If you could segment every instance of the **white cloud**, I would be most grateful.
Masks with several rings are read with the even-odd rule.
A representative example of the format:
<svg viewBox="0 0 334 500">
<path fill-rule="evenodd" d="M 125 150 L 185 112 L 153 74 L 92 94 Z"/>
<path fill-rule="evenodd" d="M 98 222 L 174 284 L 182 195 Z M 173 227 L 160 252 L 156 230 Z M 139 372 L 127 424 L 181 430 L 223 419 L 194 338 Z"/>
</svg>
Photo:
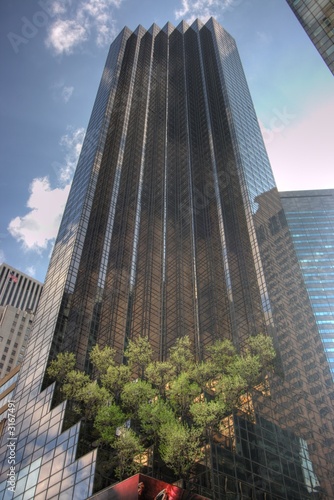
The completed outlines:
<svg viewBox="0 0 334 500">
<path fill-rule="evenodd" d="M 26 215 L 17 217 L 10 221 L 8 228 L 11 235 L 22 244 L 25 250 L 33 250 L 38 252 L 47 249 L 49 242 L 53 240 L 56 236 L 63 211 L 68 196 L 70 185 L 67 185 L 63 188 L 52 189 L 49 182 L 48 178 L 38 178 L 33 180 L 30 186 L 30 196 L 26 205 L 30 210 Z"/>
<path fill-rule="evenodd" d="M 98 46 L 104 46 L 110 43 L 116 34 L 115 23 L 112 14 L 112 9 L 120 6 L 123 0 L 80 0 L 73 4 L 69 2 L 62 3 L 58 1 L 54 3 L 53 8 L 55 19 L 50 25 L 46 42 L 47 47 L 51 49 L 56 55 L 65 54 L 67 55 L 72 53 L 74 49 L 84 43 L 93 35 Z"/>
<path fill-rule="evenodd" d="M 62 101 L 65 103 L 69 102 L 70 99 L 74 91 L 74 87 L 69 85 L 65 85 L 64 81 L 62 80 L 57 82 L 51 87 L 52 91 L 52 96 L 55 101 Z"/>
<path fill-rule="evenodd" d="M 187 23 L 191 24 L 196 18 L 198 18 L 205 22 L 211 17 L 217 17 L 227 10 L 231 10 L 242 2 L 244 0 L 181 0 L 181 8 L 175 11 L 175 16 L 176 20 L 184 19 Z"/>
<path fill-rule="evenodd" d="M 64 134 L 60 139 L 60 143 L 65 153 L 64 162 L 63 164 L 55 162 L 53 163 L 53 167 L 56 172 L 59 181 L 62 186 L 67 183 L 71 181 L 74 173 L 81 150 L 83 141 L 85 134 L 85 130 L 83 127 L 74 130 L 70 127 L 68 127 L 68 133 Z"/>
<path fill-rule="evenodd" d="M 73 129 L 69 127 L 66 134 L 61 137 L 60 144 L 64 151 L 64 163 L 54 163 L 53 166 L 56 171 L 59 185 L 54 188 L 50 185 L 50 180 L 46 177 L 34 179 L 29 187 L 30 195 L 27 204 L 29 210 L 27 214 L 22 216 L 18 216 L 11 220 L 8 227 L 9 232 L 16 240 L 22 244 L 24 250 L 30 250 L 41 253 L 45 250 L 50 250 L 58 231 L 59 226 L 70 188 L 70 186 L 73 175 L 81 149 L 85 131 L 83 128 Z M 34 275 L 31 270 L 28 274 Z"/>
<path fill-rule="evenodd" d="M 1 249 L 0 250 L 0 264 L 1 264 L 6 261 L 4 251 Z"/>
<path fill-rule="evenodd" d="M 28 266 L 25 271 L 25 273 L 29 275 L 30 277 L 34 277 L 36 274 L 36 267 L 34 266 Z"/>
<path fill-rule="evenodd" d="M 61 95 L 65 103 L 67 103 L 71 97 L 73 93 L 74 89 L 74 87 L 72 86 L 64 86 L 62 90 Z"/>
<path fill-rule="evenodd" d="M 74 47 L 84 42 L 88 39 L 88 35 L 87 28 L 81 25 L 75 20 L 67 20 L 57 19 L 49 28 L 48 38 L 46 40 L 46 44 L 48 48 L 52 48 L 55 54 L 71 54 Z"/>
</svg>

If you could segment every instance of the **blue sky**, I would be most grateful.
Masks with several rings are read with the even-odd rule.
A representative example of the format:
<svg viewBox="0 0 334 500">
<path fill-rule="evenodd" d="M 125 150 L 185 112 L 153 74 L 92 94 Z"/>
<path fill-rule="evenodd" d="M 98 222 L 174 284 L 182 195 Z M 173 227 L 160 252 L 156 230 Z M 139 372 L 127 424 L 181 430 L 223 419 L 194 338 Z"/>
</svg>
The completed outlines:
<svg viewBox="0 0 334 500">
<path fill-rule="evenodd" d="M 134 30 L 140 23 L 148 29 L 154 21 L 162 28 L 168 20 L 176 26 L 182 18 L 190 22 L 197 17 L 204 20 L 213 15 L 236 39 L 279 190 L 334 188 L 333 149 L 334 79 L 284 0 L 137 0 L 1 0 L 0 9 L 2 78 L 0 82 L 2 99 L 1 114 L 1 162 L 0 261 L 5 262 L 43 281 L 80 149 L 102 72 L 110 42 L 125 25 Z"/>
</svg>

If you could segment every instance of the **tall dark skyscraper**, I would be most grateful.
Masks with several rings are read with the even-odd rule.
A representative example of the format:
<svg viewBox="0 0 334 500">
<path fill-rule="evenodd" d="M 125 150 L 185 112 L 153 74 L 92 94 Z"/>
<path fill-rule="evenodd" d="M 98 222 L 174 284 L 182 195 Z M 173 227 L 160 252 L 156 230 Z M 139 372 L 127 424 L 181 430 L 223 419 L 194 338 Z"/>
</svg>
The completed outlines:
<svg viewBox="0 0 334 500">
<path fill-rule="evenodd" d="M 296 251 L 314 312 L 329 365 L 334 379 L 334 189 L 326 190 L 292 191 L 280 193 L 283 206 Z"/>
<path fill-rule="evenodd" d="M 125 27 L 111 46 L 51 261 L 16 393 L 16 421 L 17 499 L 43 498 L 85 499 L 93 493 L 97 449 L 93 449 L 86 455 L 77 457 L 80 423 L 62 432 L 66 401 L 52 408 L 53 386 L 43 387 L 47 363 L 61 351 L 75 352 L 78 369 L 89 370 L 89 352 L 96 343 L 115 347 L 120 364 L 129 339 L 148 335 L 156 360 L 165 360 L 176 338 L 189 335 L 197 358 L 202 360 L 206 347 L 218 339 L 229 338 L 241 351 L 249 336 L 262 332 L 273 337 L 279 360 L 276 374 L 269 378 L 267 392 L 255 391 L 245 411 L 229 416 L 222 424 L 222 440 L 208 447 L 206 482 L 198 478 L 198 492 L 216 499 L 231 497 L 279 499 L 333 498 L 333 389 L 331 375 L 321 366 L 323 350 L 298 264 L 234 40 L 220 25 L 211 19 L 204 25 L 197 21 L 190 27 L 183 22 L 176 28 L 169 24 L 162 29 L 154 25 L 147 31 L 140 26 L 133 32 Z M 6 457 L 0 484 L 0 493 L 8 488 Z M 8 441 L 4 435 L 2 451 L 5 455 Z"/>
<path fill-rule="evenodd" d="M 333 0 L 286 0 L 317 49 L 330 70 L 334 75 L 334 5 Z"/>
</svg>

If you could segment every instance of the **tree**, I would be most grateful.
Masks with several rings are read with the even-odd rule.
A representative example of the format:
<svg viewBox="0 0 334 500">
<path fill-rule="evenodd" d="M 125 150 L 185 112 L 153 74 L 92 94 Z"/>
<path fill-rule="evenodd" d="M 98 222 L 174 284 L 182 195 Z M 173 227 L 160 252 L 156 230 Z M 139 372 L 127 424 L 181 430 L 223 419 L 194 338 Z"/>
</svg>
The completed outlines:
<svg viewBox="0 0 334 500">
<path fill-rule="evenodd" d="M 173 421 L 162 425 L 159 432 L 160 438 L 160 443 L 159 450 L 162 458 L 166 465 L 172 469 L 178 477 L 186 478 L 191 468 L 195 462 L 199 461 L 203 454 L 200 441 L 200 431 L 194 427 L 190 428 L 185 424 L 180 423 L 178 420 L 174 419 Z"/>
<path fill-rule="evenodd" d="M 248 353 L 243 356 L 236 356 L 233 363 L 228 366 L 227 373 L 229 376 L 234 377 L 241 376 L 245 383 L 245 388 L 250 389 L 259 383 L 261 375 L 262 367 L 261 362 L 258 355 L 254 356 Z"/>
<path fill-rule="evenodd" d="M 230 340 L 218 341 L 207 350 L 209 360 L 195 363 L 189 337 L 181 337 L 170 350 L 169 361 L 151 362 L 152 351 L 146 336 L 131 342 L 126 352 L 129 365 L 115 365 L 113 358 L 113 350 L 94 348 L 91 357 L 93 365 L 100 375 L 100 379 L 93 382 L 88 375 L 73 369 L 75 361 L 73 354 L 63 353 L 50 365 L 50 374 L 61 383 L 61 393 L 75 405 L 74 408 L 88 419 L 87 434 L 92 433 L 92 421 L 102 444 L 110 446 L 106 452 L 111 454 L 115 463 L 117 477 L 121 479 L 139 470 L 142 444 L 158 446 L 161 458 L 178 477 L 186 477 L 194 463 L 201 458 L 203 444 L 210 442 L 223 419 L 244 401 L 243 396 L 264 380 L 267 371 L 273 369 L 274 351 L 271 338 L 259 335 L 249 339 L 248 345 L 244 346 L 242 354 L 238 354 Z M 131 380 L 131 374 L 136 368 L 146 380 Z M 126 429 L 124 423 L 131 416 L 131 429 Z M 211 402 L 205 399 L 211 388 Z M 116 428 L 121 428 L 121 432 L 116 436 Z"/>
<path fill-rule="evenodd" d="M 116 350 L 106 345 L 103 349 L 100 349 L 98 345 L 95 345 L 90 353 L 90 359 L 99 377 L 103 375 L 107 372 L 108 368 L 115 365 L 114 357 L 115 357 Z"/>
<path fill-rule="evenodd" d="M 140 461 L 140 456 L 144 451 L 144 449 L 140 443 L 140 439 L 136 435 L 131 429 L 125 429 L 123 433 L 116 439 L 114 446 L 116 453 L 116 460 L 117 466 L 115 470 L 116 477 L 121 480 L 126 477 L 128 477 L 139 472 L 141 466 Z"/>
<path fill-rule="evenodd" d="M 138 414 L 138 410 L 141 404 L 146 403 L 155 398 L 157 394 L 157 390 L 152 387 L 152 385 L 147 382 L 142 380 L 140 380 L 133 382 L 129 382 L 124 385 L 121 395 L 122 404 L 125 410 L 130 413 L 133 418 Z"/>
<path fill-rule="evenodd" d="M 207 353 L 212 364 L 215 374 L 219 374 L 226 373 L 227 368 L 233 363 L 237 354 L 236 350 L 232 342 L 227 339 L 217 341 L 212 345 L 207 348 Z"/>
<path fill-rule="evenodd" d="M 106 373 L 102 374 L 101 380 L 102 386 L 106 388 L 114 397 L 117 402 L 119 401 L 121 393 L 124 387 L 124 385 L 130 381 L 130 370 L 128 366 L 124 365 L 119 365 L 117 366 L 109 366 Z"/>
<path fill-rule="evenodd" d="M 114 404 L 110 404 L 109 406 L 103 406 L 98 409 L 94 422 L 94 428 L 99 432 L 102 442 L 111 446 L 113 445 L 116 438 L 116 429 L 122 425 L 123 425 L 127 418 L 118 405 Z"/>
<path fill-rule="evenodd" d="M 86 385 L 88 385 L 91 381 L 89 376 L 83 372 L 76 370 L 71 370 L 67 375 L 64 383 L 61 390 L 66 398 L 76 401 L 81 401 L 82 391 Z"/>
<path fill-rule="evenodd" d="M 273 369 L 273 362 L 276 356 L 275 350 L 274 348 L 272 339 L 268 336 L 261 334 L 255 336 L 248 339 L 248 349 L 251 355 L 258 356 L 260 360 L 261 364 L 261 371 L 268 369 Z"/>
<path fill-rule="evenodd" d="M 62 384 L 66 379 L 69 373 L 74 370 L 76 361 L 74 353 L 65 352 L 57 354 L 57 358 L 52 361 L 51 362 L 47 370 L 47 374 L 53 379 Z"/>
<path fill-rule="evenodd" d="M 216 373 L 216 368 L 214 364 L 210 361 L 206 361 L 204 362 L 196 363 L 190 371 L 190 376 L 193 381 L 197 383 L 203 392 L 207 390 L 212 388 L 212 383 Z"/>
<path fill-rule="evenodd" d="M 202 434 L 210 440 L 215 430 L 218 430 L 219 424 L 226 413 L 227 408 L 225 402 L 218 399 L 208 402 L 203 400 L 193 403 L 190 407 L 190 413 L 196 426 L 200 429 Z"/>
<path fill-rule="evenodd" d="M 195 398 L 200 396 L 200 387 L 195 383 L 190 381 L 188 374 L 183 372 L 170 385 L 170 389 L 168 393 L 169 398 L 173 407 L 180 415 L 182 419 L 184 419 L 188 411 L 191 404 Z"/>
<path fill-rule="evenodd" d="M 226 406 L 226 410 L 230 412 L 236 407 L 237 407 L 240 401 L 240 397 L 246 393 L 248 388 L 248 385 L 245 379 L 239 374 L 233 375 L 222 375 L 219 379 L 215 387 L 217 395 L 218 400 Z"/>
<path fill-rule="evenodd" d="M 170 348 L 169 355 L 169 359 L 170 363 L 174 366 L 177 376 L 181 374 L 181 372 L 189 370 L 192 365 L 194 361 L 194 355 L 193 355 L 191 342 L 188 336 L 185 336 L 177 339 L 175 345 Z"/>
<path fill-rule="evenodd" d="M 145 370 L 147 366 L 151 363 L 152 359 L 153 351 L 149 341 L 148 337 L 143 337 L 139 336 L 134 340 L 130 340 L 124 354 L 126 358 L 131 371 L 136 371 L 137 375 L 142 379 L 144 379 Z"/>
<path fill-rule="evenodd" d="M 83 387 L 78 397 L 79 402 L 82 403 L 83 412 L 86 419 L 92 420 L 98 411 L 101 407 L 109 402 L 111 402 L 112 398 L 111 394 L 103 387 L 101 387 L 95 382 L 91 382 Z"/>
<path fill-rule="evenodd" d="M 139 406 L 138 413 L 141 429 L 146 437 L 153 437 L 155 444 L 159 434 L 159 431 L 162 425 L 167 425 L 175 419 L 175 416 L 173 411 L 167 403 L 160 399 L 156 398 L 156 399 L 149 403 L 143 403 Z"/>
<path fill-rule="evenodd" d="M 147 367 L 145 372 L 147 380 L 155 387 L 159 390 L 160 395 L 166 400 L 166 388 L 168 383 L 174 378 L 175 370 L 171 362 L 167 361 L 164 362 L 156 362 L 150 363 Z"/>
</svg>

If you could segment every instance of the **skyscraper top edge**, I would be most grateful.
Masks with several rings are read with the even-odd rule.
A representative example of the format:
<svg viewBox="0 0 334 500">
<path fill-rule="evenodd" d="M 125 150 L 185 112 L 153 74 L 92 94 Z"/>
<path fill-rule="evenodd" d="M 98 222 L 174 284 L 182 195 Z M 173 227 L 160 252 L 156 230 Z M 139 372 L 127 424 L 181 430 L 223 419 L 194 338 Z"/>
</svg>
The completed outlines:
<svg viewBox="0 0 334 500">
<path fill-rule="evenodd" d="M 185 20 L 181 20 L 179 24 L 175 27 L 169 20 L 162 28 L 154 22 L 149 29 L 144 28 L 140 23 L 135 30 L 131 30 L 129 27 L 125 26 L 120 34 L 125 30 L 126 30 L 137 35 L 141 34 L 142 35 L 148 32 L 154 35 L 161 31 L 165 32 L 168 36 L 176 29 L 183 34 L 190 28 L 196 31 L 200 31 L 204 27 L 213 28 L 214 24 L 218 25 L 222 29 L 224 29 L 215 18 L 211 16 L 206 22 L 202 21 L 200 18 L 196 18 L 190 26 Z"/>
<path fill-rule="evenodd" d="M 177 25 L 176 29 L 182 33 L 182 34 L 184 33 L 188 30 L 190 26 L 183 20 Z"/>
<path fill-rule="evenodd" d="M 155 23 L 154 22 L 148 30 L 148 32 L 154 36 L 161 31 L 161 28 Z"/>
<path fill-rule="evenodd" d="M 175 30 L 175 26 L 168 21 L 164 26 L 162 29 L 162 31 L 163 31 L 168 35 L 169 35 Z"/>
</svg>

